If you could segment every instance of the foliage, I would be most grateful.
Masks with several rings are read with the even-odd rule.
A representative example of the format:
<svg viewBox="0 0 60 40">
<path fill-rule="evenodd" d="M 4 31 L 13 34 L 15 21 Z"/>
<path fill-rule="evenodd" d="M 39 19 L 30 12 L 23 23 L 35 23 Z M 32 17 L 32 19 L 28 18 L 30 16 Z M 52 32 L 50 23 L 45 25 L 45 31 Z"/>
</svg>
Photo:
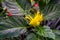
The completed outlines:
<svg viewBox="0 0 60 40">
<path fill-rule="evenodd" d="M 43 26 L 42 25 L 36 26 L 34 27 L 28 24 L 29 23 L 27 20 L 24 19 L 24 17 L 19 17 L 19 16 L 12 16 L 12 17 L 10 17 L 8 16 L 8 18 L 5 18 L 6 17 L 6 11 L 5 10 L 2 10 L 0 13 L 4 13 L 0 15 L 2 17 L 0 17 L 0 39 L 4 40 L 5 38 L 10 38 L 10 40 L 13 40 L 14 37 L 17 37 L 17 40 L 21 39 L 21 40 L 59 40 L 59 36 L 60 36 L 59 31 L 58 30 L 55 30 L 53 29 L 54 30 L 50 29 L 50 27 L 49 26 L 44 26 L 44 25 Z M 48 20 L 49 21 L 49 20 L 54 20 L 60 17 L 60 14 L 59 13 L 60 13 L 60 4 L 59 3 L 57 3 L 59 1 L 55 2 L 56 0 L 55 1 L 52 1 L 52 0 L 41 0 L 40 2 L 39 0 L 35 0 L 35 2 L 38 2 L 39 4 L 40 11 L 44 15 L 44 20 Z M 17 7 L 19 7 L 22 13 L 24 13 L 26 16 L 28 14 L 31 15 L 32 13 L 30 12 L 30 8 L 32 8 L 31 2 L 29 0 L 16 0 L 16 3 L 17 3 Z M 18 38 L 18 35 L 20 38 Z M 34 17 L 34 14 L 33 14 Z M 32 27 L 30 28 L 30 27 Z M 0 1 L 1 2 L 1 1 Z M 55 2 L 55 3 L 54 3 Z M 3 9 L 3 8 L 2 8 Z M 35 11 L 34 11 L 35 12 Z M 4 15 L 5 14 L 5 15 Z M 3 16 L 2 15 L 3 15 Z M 29 29 L 28 29 L 29 28 Z"/>
<path fill-rule="evenodd" d="M 50 38 L 55 39 L 55 36 L 51 29 L 47 26 L 42 27 L 36 29 L 39 31 L 37 33 L 37 34 L 42 36 Z M 39 29 L 40 30 L 38 30 L 38 29 Z"/>
</svg>

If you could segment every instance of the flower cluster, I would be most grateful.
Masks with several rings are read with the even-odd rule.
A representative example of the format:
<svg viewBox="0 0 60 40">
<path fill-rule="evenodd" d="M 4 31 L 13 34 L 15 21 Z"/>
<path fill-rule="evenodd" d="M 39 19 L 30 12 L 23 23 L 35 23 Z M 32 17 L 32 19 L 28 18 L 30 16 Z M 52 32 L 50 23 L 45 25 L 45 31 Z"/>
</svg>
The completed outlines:
<svg viewBox="0 0 60 40">
<path fill-rule="evenodd" d="M 36 11 L 38 12 L 34 14 L 34 17 L 33 17 L 29 15 L 24 18 L 26 18 L 30 20 L 29 23 L 29 25 L 34 26 L 39 26 L 43 20 L 44 19 L 42 14 L 38 11 Z"/>
</svg>

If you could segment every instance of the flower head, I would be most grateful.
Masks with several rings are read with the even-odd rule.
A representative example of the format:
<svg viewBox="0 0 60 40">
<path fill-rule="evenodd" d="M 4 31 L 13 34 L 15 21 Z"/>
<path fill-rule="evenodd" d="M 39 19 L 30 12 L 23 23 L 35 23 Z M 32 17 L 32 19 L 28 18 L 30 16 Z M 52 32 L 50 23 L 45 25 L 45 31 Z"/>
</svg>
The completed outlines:
<svg viewBox="0 0 60 40">
<path fill-rule="evenodd" d="M 43 20 L 43 15 L 39 13 L 41 12 L 37 11 L 37 13 L 35 13 L 34 17 L 30 16 L 31 15 L 24 17 L 30 20 L 29 23 L 29 25 L 34 26 L 39 26 Z"/>
</svg>

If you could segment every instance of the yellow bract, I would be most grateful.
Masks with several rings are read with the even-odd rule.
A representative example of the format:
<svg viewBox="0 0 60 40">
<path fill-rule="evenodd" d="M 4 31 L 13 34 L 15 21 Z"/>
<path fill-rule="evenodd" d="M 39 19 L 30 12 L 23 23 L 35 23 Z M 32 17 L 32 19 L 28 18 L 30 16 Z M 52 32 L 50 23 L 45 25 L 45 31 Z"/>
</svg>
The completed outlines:
<svg viewBox="0 0 60 40">
<path fill-rule="evenodd" d="M 35 0 L 30 0 L 30 2 L 33 2 Z"/>
<path fill-rule="evenodd" d="M 34 26 L 39 26 L 43 20 L 43 15 L 39 13 L 41 12 L 37 11 L 37 14 L 36 12 L 33 19 L 33 17 L 29 15 L 24 18 L 26 18 L 30 20 L 29 23 L 30 21 L 29 25 Z"/>
</svg>

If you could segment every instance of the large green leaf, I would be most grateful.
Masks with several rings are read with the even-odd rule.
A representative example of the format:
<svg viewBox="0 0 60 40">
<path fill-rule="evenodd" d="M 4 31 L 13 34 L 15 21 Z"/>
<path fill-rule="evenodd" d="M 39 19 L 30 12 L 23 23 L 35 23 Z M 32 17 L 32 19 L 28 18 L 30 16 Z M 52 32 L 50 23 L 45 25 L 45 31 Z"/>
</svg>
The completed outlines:
<svg viewBox="0 0 60 40">
<path fill-rule="evenodd" d="M 50 38 L 55 39 L 55 35 L 52 31 L 48 26 L 43 26 L 45 27 L 40 27 L 40 28 L 36 30 L 38 30 L 37 34 L 41 36 Z"/>
<path fill-rule="evenodd" d="M 24 9 L 25 10 L 29 10 L 31 7 L 30 1 L 28 0 L 16 0 L 16 1 L 20 7 Z"/>
<path fill-rule="evenodd" d="M 47 20 L 56 19 L 60 17 L 60 2 L 59 4 L 60 1 L 58 0 L 50 0 L 49 4 L 44 6 L 42 10 L 43 14 L 44 14 L 44 18 Z"/>
<path fill-rule="evenodd" d="M 53 30 L 53 31 L 55 34 L 56 35 L 55 40 L 60 40 L 60 30 Z"/>
<path fill-rule="evenodd" d="M 44 18 L 47 20 L 56 19 L 60 17 L 60 4 L 53 4 L 46 6 L 43 10 L 44 16 L 45 14 Z"/>
<path fill-rule="evenodd" d="M 56 35 L 60 35 L 60 30 L 53 30 L 53 31 Z"/>
<path fill-rule="evenodd" d="M 23 27 L 27 25 L 26 20 L 24 20 L 24 17 L 21 17 L 14 16 L 10 17 L 7 19 L 2 18 L 0 21 L 0 30 L 3 30 L 16 27 Z"/>
<path fill-rule="evenodd" d="M 19 36 L 20 34 L 20 37 L 22 33 L 27 31 L 26 30 L 26 29 L 21 27 L 17 28 L 19 27 L 15 28 L 13 28 L 5 30 L 0 31 L 0 39 L 3 38 L 15 37 Z"/>
<path fill-rule="evenodd" d="M 60 35 L 55 34 L 57 35 L 56 36 L 55 40 L 60 40 Z"/>
<path fill-rule="evenodd" d="M 34 33 L 30 33 L 26 38 L 26 40 L 38 40 L 38 39 Z"/>
</svg>

